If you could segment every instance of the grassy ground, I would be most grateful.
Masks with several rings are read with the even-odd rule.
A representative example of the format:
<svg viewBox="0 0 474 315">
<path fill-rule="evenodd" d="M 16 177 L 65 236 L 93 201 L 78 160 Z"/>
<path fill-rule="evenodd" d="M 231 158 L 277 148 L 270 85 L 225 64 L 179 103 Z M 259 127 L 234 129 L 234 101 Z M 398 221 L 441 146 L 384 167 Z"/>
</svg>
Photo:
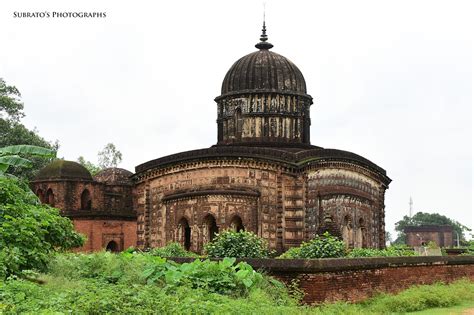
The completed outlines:
<svg viewBox="0 0 474 315">
<path fill-rule="evenodd" d="M 342 302 L 317 306 L 299 306 L 295 297 L 302 296 L 296 291 L 288 291 L 280 282 L 253 272 L 250 266 L 241 265 L 238 269 L 231 261 L 213 262 L 200 262 L 178 265 L 157 257 L 142 255 L 97 253 L 89 255 L 60 255 L 50 264 L 49 273 L 37 278 L 41 283 L 12 278 L 6 281 L 0 281 L 0 314 L 157 314 L 292 314 L 396 314 L 423 311 L 427 314 L 447 314 L 474 307 L 474 282 L 466 280 L 458 281 L 451 284 L 437 284 L 413 287 L 395 295 L 381 294 L 356 305 Z"/>
<path fill-rule="evenodd" d="M 409 313 L 409 314 L 424 315 L 447 315 L 445 314 L 453 315 L 464 314 L 468 315 L 474 314 L 474 301 L 467 301 L 455 306 L 444 308 L 434 308 L 416 312 Z"/>
</svg>

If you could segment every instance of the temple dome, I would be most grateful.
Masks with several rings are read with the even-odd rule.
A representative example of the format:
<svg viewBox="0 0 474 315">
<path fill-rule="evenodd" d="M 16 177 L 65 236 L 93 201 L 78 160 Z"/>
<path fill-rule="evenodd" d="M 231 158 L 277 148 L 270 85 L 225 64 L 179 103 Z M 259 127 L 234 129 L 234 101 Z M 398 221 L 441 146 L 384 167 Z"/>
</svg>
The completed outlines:
<svg viewBox="0 0 474 315">
<path fill-rule="evenodd" d="M 274 46 L 267 41 L 265 22 L 262 29 L 261 41 L 254 46 L 260 50 L 249 54 L 241 58 L 234 63 L 228 71 L 222 83 L 221 94 L 218 99 L 231 95 L 251 93 L 277 93 L 299 95 L 311 98 L 307 93 L 305 80 L 301 72 L 295 64 L 285 57 L 279 54 L 269 51 Z"/>
<path fill-rule="evenodd" d="M 95 180 L 102 183 L 113 185 L 132 184 L 130 177 L 133 173 L 129 171 L 122 168 L 109 168 L 102 170 L 94 176 L 94 180 Z"/>
<path fill-rule="evenodd" d="M 80 164 L 76 162 L 64 160 L 59 159 L 52 162 L 45 167 L 39 171 L 38 175 L 35 178 L 36 181 L 43 180 L 70 179 L 75 180 L 92 180 L 92 177 L 90 173 L 85 167 Z"/>
<path fill-rule="evenodd" d="M 274 92 L 292 94 L 297 94 L 307 96 L 305 80 L 301 72 L 295 64 L 283 56 L 265 49 L 260 50 L 249 54 L 236 61 L 228 71 L 222 84 L 221 96 L 233 94 L 264 92 Z"/>
</svg>

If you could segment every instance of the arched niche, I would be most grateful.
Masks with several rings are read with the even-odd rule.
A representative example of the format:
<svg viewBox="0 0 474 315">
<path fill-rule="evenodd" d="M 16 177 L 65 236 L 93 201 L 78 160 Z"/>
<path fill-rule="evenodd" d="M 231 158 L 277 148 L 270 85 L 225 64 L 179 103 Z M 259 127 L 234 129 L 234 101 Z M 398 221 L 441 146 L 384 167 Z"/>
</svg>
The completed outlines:
<svg viewBox="0 0 474 315">
<path fill-rule="evenodd" d="M 81 195 L 81 209 L 84 210 L 91 210 L 92 208 L 92 202 L 91 195 L 88 189 L 84 189 L 84 190 Z"/>
<path fill-rule="evenodd" d="M 363 248 L 367 247 L 367 239 L 365 234 L 366 230 L 365 222 L 363 218 L 360 218 L 358 221 L 358 226 L 356 230 L 356 238 L 355 247 L 359 248 Z"/>
<path fill-rule="evenodd" d="M 214 216 L 210 214 L 209 214 L 204 218 L 203 223 L 203 239 L 204 243 L 212 241 L 215 237 L 216 235 L 219 231 L 219 229 L 217 225 L 216 220 Z"/>
<path fill-rule="evenodd" d="M 52 189 L 50 187 L 47 191 L 45 199 L 46 203 L 54 207 L 55 203 L 55 196 Z"/>
<path fill-rule="evenodd" d="M 245 231 L 245 228 L 243 224 L 242 220 L 239 215 L 238 217 L 237 215 L 233 217 L 229 226 L 230 226 L 231 229 L 237 232 L 241 231 Z"/>
<path fill-rule="evenodd" d="M 120 251 L 119 246 L 116 241 L 112 240 L 113 241 L 108 242 L 106 247 L 106 251 L 112 252 L 116 253 L 114 252 L 118 252 Z"/>
<path fill-rule="evenodd" d="M 342 237 L 346 245 L 346 247 L 351 248 L 354 246 L 353 231 L 352 223 L 351 219 L 349 215 L 346 215 L 343 219 L 341 231 L 342 233 Z"/>
<path fill-rule="evenodd" d="M 234 134 L 236 139 L 241 139 L 242 135 L 242 127 L 243 123 L 242 116 L 242 111 L 240 107 L 239 107 L 235 109 L 234 114 L 234 128 L 235 134 Z"/>
<path fill-rule="evenodd" d="M 187 219 L 183 217 L 179 222 L 177 226 L 177 229 L 178 241 L 186 250 L 190 250 L 191 246 L 191 228 Z"/>
</svg>

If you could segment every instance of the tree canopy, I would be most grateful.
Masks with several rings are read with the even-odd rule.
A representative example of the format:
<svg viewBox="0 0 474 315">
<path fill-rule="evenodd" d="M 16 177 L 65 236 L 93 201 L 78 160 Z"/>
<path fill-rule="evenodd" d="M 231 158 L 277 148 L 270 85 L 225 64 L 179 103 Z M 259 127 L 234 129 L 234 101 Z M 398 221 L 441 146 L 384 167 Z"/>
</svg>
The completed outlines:
<svg viewBox="0 0 474 315">
<path fill-rule="evenodd" d="M 7 85 L 4 80 L 0 77 L 0 147 L 4 147 L 16 145 L 31 145 L 45 148 L 57 151 L 59 146 L 57 142 L 55 143 L 50 142 L 41 137 L 36 129 L 30 130 L 23 125 L 19 120 L 25 116 L 23 111 L 24 105 L 20 101 L 21 94 L 16 87 Z M 35 157 L 31 155 L 27 155 L 23 157 L 30 159 L 32 163 L 31 168 L 10 167 L 8 171 L 9 173 L 21 178 L 32 179 L 38 170 L 50 163 L 53 157 L 47 159 Z"/>
<path fill-rule="evenodd" d="M 398 237 L 395 241 L 395 243 L 405 243 L 405 236 L 404 229 L 408 226 L 435 225 L 448 225 L 453 227 L 454 232 L 458 232 L 460 240 L 465 241 L 463 233 L 465 231 L 470 231 L 469 227 L 462 225 L 462 224 L 443 215 L 436 213 L 432 213 L 418 212 L 411 217 L 405 215 L 402 220 L 398 221 L 395 225 L 395 229 L 398 233 Z"/>
<path fill-rule="evenodd" d="M 17 179 L 4 177 L 0 177 L 0 280 L 12 274 L 18 274 L 27 269 L 44 270 L 52 252 L 65 250 L 83 245 L 84 239 L 80 234 L 75 232 L 72 222 L 67 218 L 60 215 L 59 210 L 40 203 L 38 199 L 31 191 L 26 184 Z"/>
<path fill-rule="evenodd" d="M 117 167 L 117 166 L 122 160 L 122 153 L 117 149 L 113 143 L 108 143 L 104 148 L 103 150 L 99 151 L 98 155 L 99 165 L 102 169 L 113 167 Z"/>
<path fill-rule="evenodd" d="M 117 167 L 122 160 L 122 153 L 117 149 L 113 143 L 108 143 L 102 150 L 98 152 L 98 161 L 99 161 L 98 165 L 85 159 L 82 155 L 78 157 L 77 162 L 86 168 L 90 172 L 92 176 L 96 175 L 99 172 L 104 169 L 113 167 Z"/>
</svg>

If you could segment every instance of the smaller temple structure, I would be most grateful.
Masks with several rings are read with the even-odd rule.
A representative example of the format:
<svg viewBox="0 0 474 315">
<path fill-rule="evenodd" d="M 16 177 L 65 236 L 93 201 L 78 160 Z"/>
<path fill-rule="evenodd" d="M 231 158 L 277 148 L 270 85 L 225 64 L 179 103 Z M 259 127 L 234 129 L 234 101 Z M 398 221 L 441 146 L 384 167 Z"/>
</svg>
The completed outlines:
<svg viewBox="0 0 474 315">
<path fill-rule="evenodd" d="M 64 160 L 55 160 L 40 171 L 36 177 L 31 183 L 31 187 L 42 203 L 46 203 L 60 209 L 63 215 L 72 219 L 76 230 L 87 237 L 86 243 L 79 251 L 96 251 L 104 249 L 116 252 L 136 245 L 137 239 L 136 213 L 133 209 L 132 193 L 133 185 L 129 178 L 133 174 L 125 169 L 117 168 L 109 168 L 103 170 L 93 177 L 87 169 L 78 163 Z"/>
<path fill-rule="evenodd" d="M 420 226 L 408 226 L 403 230 L 406 234 L 406 245 L 413 247 L 425 246 L 430 242 L 434 242 L 440 247 L 453 247 L 453 227 L 448 225 L 422 225 Z"/>
</svg>

